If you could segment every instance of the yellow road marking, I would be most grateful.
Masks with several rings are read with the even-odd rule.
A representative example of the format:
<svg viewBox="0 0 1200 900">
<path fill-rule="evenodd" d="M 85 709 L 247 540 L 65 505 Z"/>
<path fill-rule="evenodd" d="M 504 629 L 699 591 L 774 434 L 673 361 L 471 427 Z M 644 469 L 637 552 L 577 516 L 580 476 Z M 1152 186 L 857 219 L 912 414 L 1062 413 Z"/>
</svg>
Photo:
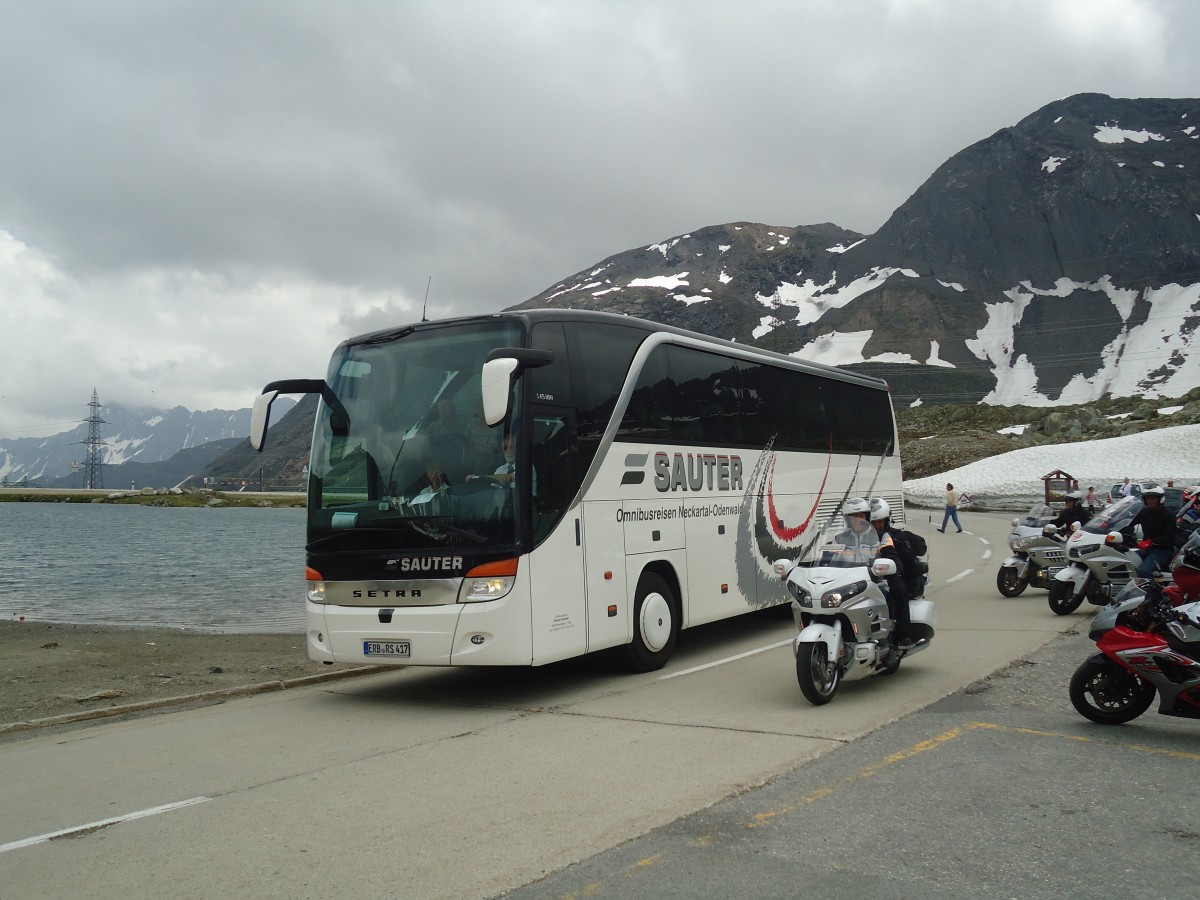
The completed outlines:
<svg viewBox="0 0 1200 900">
<path fill-rule="evenodd" d="M 882 760 L 846 777 L 834 785 L 817 789 L 777 808 L 756 814 L 753 821 L 744 826 L 751 829 L 767 824 L 777 817 L 830 796 L 837 790 L 876 776 L 892 765 L 912 758 L 922 753 L 941 747 L 970 732 L 982 730 L 1001 731 L 1015 734 L 1068 740 L 1086 743 L 1102 744 L 1141 753 L 1146 753 L 1180 759 L 1200 761 L 1200 754 L 1187 752 L 1155 748 L 1140 744 L 1130 744 L 1082 735 L 1074 735 L 1018 726 L 1010 726 L 984 722 L 973 722 L 952 729 L 934 738 L 923 741 L 911 747 L 889 755 Z"/>
<path fill-rule="evenodd" d="M 972 732 L 986 730 L 1104 745 L 1141 753 L 1145 753 L 1192 761 L 1200 761 L 1200 753 L 1161 749 L 1139 744 L 1130 744 L 1082 735 L 1074 735 L 1019 726 L 1011 726 L 985 722 L 972 722 L 951 729 L 933 738 L 924 740 L 910 747 L 893 753 L 830 786 L 818 788 L 797 799 L 770 810 L 755 814 L 754 821 L 745 824 L 745 828 L 752 829 L 769 824 L 776 818 L 830 796 L 840 789 L 876 776 L 895 764 L 911 759 L 923 753 L 943 747 L 955 740 Z M 661 862 L 663 854 L 659 853 L 638 861 L 626 869 L 625 876 L 632 877 L 639 871 Z M 604 885 L 603 880 L 588 884 L 580 893 L 570 893 L 563 896 L 568 899 L 595 895 Z M 711 846 L 712 836 L 704 835 L 692 840 L 691 846 Z"/>
</svg>

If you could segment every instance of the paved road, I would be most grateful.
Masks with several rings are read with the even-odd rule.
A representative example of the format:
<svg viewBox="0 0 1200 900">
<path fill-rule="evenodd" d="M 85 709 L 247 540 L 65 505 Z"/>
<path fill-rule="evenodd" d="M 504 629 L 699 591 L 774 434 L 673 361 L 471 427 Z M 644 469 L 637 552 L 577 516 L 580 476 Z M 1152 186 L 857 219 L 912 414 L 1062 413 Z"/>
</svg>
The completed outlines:
<svg viewBox="0 0 1200 900">
<path fill-rule="evenodd" d="M 871 898 L 1164 898 L 1196 896 L 1200 861 L 1200 722 L 1148 714 L 1122 727 L 1097 726 L 1080 717 L 1070 705 L 1066 687 L 1073 670 L 1094 648 L 1082 633 L 1060 637 L 1015 666 L 751 790 L 504 895 L 509 900 L 648 897 Z"/>
<path fill-rule="evenodd" d="M 792 778 L 804 785 L 835 786 L 858 771 L 860 791 L 883 790 L 885 781 L 870 774 L 885 736 L 912 726 L 905 717 L 1033 652 L 1087 614 L 1053 617 L 1041 592 L 1005 601 L 994 592 L 994 574 L 1008 526 L 1006 516 L 964 516 L 970 534 L 930 535 L 940 626 L 934 647 L 904 664 L 897 676 L 844 685 L 833 705 L 813 709 L 800 695 L 787 642 L 794 628 L 775 611 L 696 629 L 662 673 L 617 676 L 604 656 L 530 670 L 407 670 L 152 717 L 16 738 L 0 744 L 0 893 L 20 897 L 185 895 L 193 897 L 492 896 L 541 878 L 637 838 L 680 825 L 725 797 L 748 803 Z M 813 835 L 805 796 L 784 793 L 754 806 L 770 823 L 753 830 L 764 835 L 797 818 L 810 823 L 808 842 L 830 843 L 854 829 L 849 807 L 825 806 L 819 838 Z M 956 725 L 905 735 L 901 751 L 959 727 L 963 735 L 935 743 L 958 751 L 983 741 L 1023 741 L 1019 733 L 970 726 L 981 717 L 966 715 Z M 965 802 L 976 773 L 966 768 L 953 786 L 928 783 L 927 807 Z M 1076 747 L 1058 759 L 1046 738 L 1039 751 L 1057 767 L 1075 764 Z M 919 753 L 908 770 L 951 755 L 940 750 Z M 683 879 L 680 895 L 692 895 L 711 882 Z M 886 797 L 864 810 L 886 822 Z M 884 856 L 873 854 L 857 863 L 880 869 Z M 552 880 L 527 889 L 557 891 Z M 613 891 L 615 869 L 601 885 Z M 943 853 L 933 846 L 917 860 Z"/>
</svg>

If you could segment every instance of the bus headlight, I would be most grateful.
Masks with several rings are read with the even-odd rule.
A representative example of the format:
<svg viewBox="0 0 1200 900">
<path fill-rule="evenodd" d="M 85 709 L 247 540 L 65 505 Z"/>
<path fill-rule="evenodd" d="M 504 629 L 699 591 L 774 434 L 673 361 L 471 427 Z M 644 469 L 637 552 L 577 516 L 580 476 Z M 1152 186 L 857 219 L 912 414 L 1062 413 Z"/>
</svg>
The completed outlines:
<svg viewBox="0 0 1200 900">
<path fill-rule="evenodd" d="M 307 597 L 309 601 L 318 604 L 322 604 L 326 603 L 326 586 L 321 574 L 310 567 L 306 567 L 307 591 Z"/>
<path fill-rule="evenodd" d="M 516 580 L 518 562 L 516 558 L 477 566 L 466 573 L 460 595 L 460 602 L 479 602 L 499 599 L 507 595 L 512 589 Z"/>
<path fill-rule="evenodd" d="M 492 577 L 470 578 L 466 579 L 464 592 L 460 602 L 476 602 L 499 599 L 508 594 L 515 583 L 515 576 L 490 576 Z"/>
</svg>

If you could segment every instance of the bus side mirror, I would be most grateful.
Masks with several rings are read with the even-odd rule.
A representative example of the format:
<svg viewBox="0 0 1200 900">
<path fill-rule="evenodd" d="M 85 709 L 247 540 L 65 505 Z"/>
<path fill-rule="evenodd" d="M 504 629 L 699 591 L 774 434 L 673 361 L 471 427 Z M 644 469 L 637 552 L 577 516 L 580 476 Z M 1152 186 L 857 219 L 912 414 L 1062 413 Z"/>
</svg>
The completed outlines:
<svg viewBox="0 0 1200 900">
<path fill-rule="evenodd" d="M 512 384 L 524 369 L 540 367 L 553 362 L 554 355 L 552 351 L 517 348 L 496 348 L 489 353 L 483 365 L 481 375 L 481 395 L 485 422 L 490 426 L 495 426 L 504 420 L 508 414 Z"/>
<path fill-rule="evenodd" d="M 279 390 L 261 393 L 255 400 L 253 405 L 251 425 L 250 444 L 255 451 L 261 452 L 265 446 L 266 434 L 269 423 L 270 408 L 273 402 L 279 395 Z"/>
<path fill-rule="evenodd" d="M 334 435 L 347 435 L 349 430 L 349 415 L 344 406 L 328 384 L 322 379 L 292 379 L 269 383 L 255 400 L 252 413 L 250 444 L 254 450 L 261 452 L 265 445 L 271 405 L 280 394 L 300 394 L 315 393 L 320 395 L 330 409 L 330 425 Z"/>
<path fill-rule="evenodd" d="M 488 426 L 494 426 L 504 420 L 508 413 L 508 407 L 512 381 L 519 365 L 516 359 L 509 357 L 487 360 L 482 367 L 481 389 L 484 419 Z"/>
</svg>

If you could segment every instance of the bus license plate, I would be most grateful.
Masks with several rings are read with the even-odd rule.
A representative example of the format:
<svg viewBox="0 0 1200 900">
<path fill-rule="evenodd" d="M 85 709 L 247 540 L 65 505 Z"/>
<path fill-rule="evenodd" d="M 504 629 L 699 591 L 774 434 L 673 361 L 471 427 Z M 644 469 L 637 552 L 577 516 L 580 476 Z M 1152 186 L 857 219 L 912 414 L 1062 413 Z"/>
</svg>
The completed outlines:
<svg viewBox="0 0 1200 900">
<path fill-rule="evenodd" d="M 411 658 L 411 641 L 363 641 L 363 651 L 365 656 L 384 656 L 406 658 Z"/>
</svg>

